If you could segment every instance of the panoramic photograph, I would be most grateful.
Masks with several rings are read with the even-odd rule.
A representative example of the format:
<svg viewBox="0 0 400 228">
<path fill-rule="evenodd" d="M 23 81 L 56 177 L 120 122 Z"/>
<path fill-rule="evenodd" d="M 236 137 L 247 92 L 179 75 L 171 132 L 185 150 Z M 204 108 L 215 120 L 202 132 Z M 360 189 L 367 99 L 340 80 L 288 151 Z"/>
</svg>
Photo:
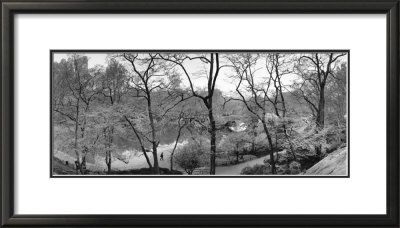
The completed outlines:
<svg viewBox="0 0 400 228">
<path fill-rule="evenodd" d="M 229 176 L 248 177 L 291 176 L 295 177 L 328 176 L 349 177 L 348 126 L 348 87 L 349 51 L 201 51 L 51 51 L 51 148 L 50 177 L 68 177 L 173 176 L 191 177 L 198 176 Z"/>
</svg>

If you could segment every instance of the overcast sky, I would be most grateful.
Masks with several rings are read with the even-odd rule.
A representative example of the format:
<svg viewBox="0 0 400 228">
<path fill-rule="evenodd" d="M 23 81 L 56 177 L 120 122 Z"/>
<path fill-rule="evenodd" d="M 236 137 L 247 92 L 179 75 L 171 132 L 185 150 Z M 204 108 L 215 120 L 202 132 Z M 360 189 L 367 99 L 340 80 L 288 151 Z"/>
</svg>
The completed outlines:
<svg viewBox="0 0 400 228">
<path fill-rule="evenodd" d="M 224 71 L 221 71 L 221 73 L 218 78 L 216 85 L 216 87 L 226 94 L 228 94 L 234 91 L 235 87 L 232 81 L 227 74 L 228 72 Z M 82 55 L 88 56 L 89 60 L 88 61 L 89 68 L 94 67 L 94 66 L 99 64 L 104 66 L 105 67 L 107 66 L 107 62 L 106 57 L 107 57 L 107 53 L 87 53 L 89 54 L 82 53 Z M 193 82 L 197 88 L 203 88 L 207 86 L 207 79 L 204 77 L 194 77 Z M 62 58 L 66 59 L 68 58 L 67 54 L 65 54 L 55 53 L 53 57 L 54 61 L 57 62 L 61 61 Z M 193 62 L 188 60 L 186 64 L 188 68 L 194 68 L 194 66 L 190 66 L 190 62 Z M 194 72 L 199 70 L 192 69 L 191 71 Z M 188 85 L 184 80 L 183 83 Z M 229 71 L 229 75 L 231 75 L 231 72 Z M 195 63 L 194 60 L 193 63 Z"/>
<path fill-rule="evenodd" d="M 216 88 L 222 91 L 225 95 L 233 94 L 235 89 L 235 84 L 230 76 L 234 74 L 233 70 L 228 68 L 223 68 L 220 73 L 217 79 Z M 107 55 L 112 53 L 78 53 L 88 57 L 89 58 L 88 62 L 89 68 L 93 67 L 96 65 L 103 65 L 105 68 L 107 65 Z M 185 61 L 185 67 L 187 67 L 188 72 L 198 72 L 202 70 L 203 66 L 199 61 Z M 199 74 L 199 76 L 192 78 L 193 83 L 195 87 L 202 88 L 207 88 L 207 78 Z M 267 74 L 264 64 L 260 61 L 259 66 L 256 66 L 258 69 L 256 73 L 256 77 L 261 78 L 266 76 Z M 67 59 L 69 54 L 54 53 L 53 58 L 55 62 L 59 62 L 62 58 Z M 284 84 L 289 84 L 298 76 L 294 75 L 285 75 L 282 80 Z M 189 85 L 186 79 L 181 81 L 185 86 Z M 341 59 L 346 62 L 347 57 Z"/>
</svg>

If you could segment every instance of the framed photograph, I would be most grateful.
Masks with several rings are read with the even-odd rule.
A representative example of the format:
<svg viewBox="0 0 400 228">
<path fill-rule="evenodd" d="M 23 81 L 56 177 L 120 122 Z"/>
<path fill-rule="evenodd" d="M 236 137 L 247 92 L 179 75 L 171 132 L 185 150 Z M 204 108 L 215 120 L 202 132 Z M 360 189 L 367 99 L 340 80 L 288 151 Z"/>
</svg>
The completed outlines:
<svg viewBox="0 0 400 228">
<path fill-rule="evenodd" d="M 219 177 L 257 176 L 272 177 L 299 177 L 320 176 L 349 177 L 348 148 L 348 104 L 349 96 L 348 81 L 349 51 L 332 50 L 328 51 L 226 51 L 220 50 L 204 51 L 100 51 L 52 50 L 51 55 L 51 145 L 51 177 L 109 177 L 134 176 Z"/>
<path fill-rule="evenodd" d="M 399 63 L 399 2 L 394 0 L 382 1 L 245 1 L 69 1 L 2 1 L 2 134 L 2 227 L 118 227 L 260 227 L 369 227 L 399 227 Z"/>
</svg>

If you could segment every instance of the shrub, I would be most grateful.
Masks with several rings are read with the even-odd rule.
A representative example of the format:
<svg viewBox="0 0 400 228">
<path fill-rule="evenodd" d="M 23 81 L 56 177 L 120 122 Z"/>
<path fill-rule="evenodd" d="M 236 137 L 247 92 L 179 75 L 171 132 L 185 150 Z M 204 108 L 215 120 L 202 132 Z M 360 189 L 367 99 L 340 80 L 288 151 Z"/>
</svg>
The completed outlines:
<svg viewBox="0 0 400 228">
<path fill-rule="evenodd" d="M 201 167 L 204 163 L 205 148 L 200 144 L 196 141 L 192 140 L 178 150 L 176 155 L 174 157 L 176 164 L 177 164 L 183 169 L 184 169 L 187 174 L 191 175 L 195 169 Z"/>
<path fill-rule="evenodd" d="M 260 175 L 271 174 L 271 167 L 264 165 L 257 164 L 252 167 L 246 167 L 242 169 L 241 174 L 244 175 Z"/>
<path fill-rule="evenodd" d="M 114 170 L 110 173 L 112 174 L 123 175 L 152 175 L 154 174 L 154 170 L 151 168 L 143 168 L 139 169 L 121 170 Z M 175 171 L 170 171 L 169 169 L 165 168 L 160 168 L 160 174 L 163 175 L 181 175 L 183 174 L 179 171 L 173 170 Z M 99 172 L 95 174 L 103 174 L 105 173 Z"/>
<path fill-rule="evenodd" d="M 250 175 L 254 174 L 253 171 L 252 167 L 246 167 L 242 169 L 241 174 L 244 175 Z"/>
<path fill-rule="evenodd" d="M 298 162 L 294 161 L 290 163 L 289 166 L 290 174 L 299 174 L 301 171 L 301 164 Z"/>
</svg>

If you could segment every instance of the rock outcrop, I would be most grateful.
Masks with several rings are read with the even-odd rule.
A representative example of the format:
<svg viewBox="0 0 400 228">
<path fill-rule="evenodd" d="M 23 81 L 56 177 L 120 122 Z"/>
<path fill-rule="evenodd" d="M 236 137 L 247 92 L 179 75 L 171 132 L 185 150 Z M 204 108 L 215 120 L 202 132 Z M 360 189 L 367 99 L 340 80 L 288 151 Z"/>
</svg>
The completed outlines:
<svg viewBox="0 0 400 228">
<path fill-rule="evenodd" d="M 348 165 L 348 158 L 347 147 L 344 147 L 346 148 L 339 149 L 331 153 L 326 157 L 310 168 L 302 175 L 347 175 L 348 171 L 347 169 Z"/>
</svg>

